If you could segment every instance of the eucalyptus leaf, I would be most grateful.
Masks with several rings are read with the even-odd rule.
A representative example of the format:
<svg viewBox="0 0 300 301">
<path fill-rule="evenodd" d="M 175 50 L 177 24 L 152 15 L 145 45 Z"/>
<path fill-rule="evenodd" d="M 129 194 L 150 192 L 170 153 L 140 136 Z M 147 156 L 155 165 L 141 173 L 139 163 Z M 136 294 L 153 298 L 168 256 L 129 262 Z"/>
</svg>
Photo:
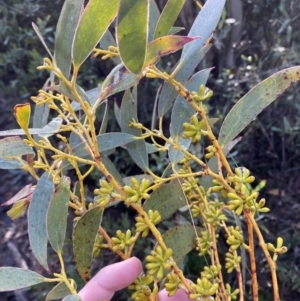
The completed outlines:
<svg viewBox="0 0 300 301">
<path fill-rule="evenodd" d="M 208 40 L 212 35 L 218 23 L 220 18 L 226 1 L 224 0 L 207 0 L 201 9 L 190 30 L 188 36 L 191 37 L 200 36 L 201 38 L 190 43 L 184 46 L 179 64 L 184 66 L 190 59 L 192 57 L 206 44 Z"/>
<path fill-rule="evenodd" d="M 176 146 L 171 145 L 170 144 L 168 153 L 170 161 L 173 163 L 177 163 L 184 158 L 185 154 L 181 151 L 180 152 L 179 147 L 182 149 L 187 150 L 189 147 L 191 143 L 191 139 L 185 139 L 181 136 L 172 136 L 172 139 Z"/>
<path fill-rule="evenodd" d="M 128 70 L 134 74 L 140 74 L 143 67 L 146 54 L 146 47 L 148 35 L 149 7 L 149 0 L 122 0 L 120 2 L 117 20 L 117 37 L 120 56 L 122 61 Z"/>
<path fill-rule="evenodd" d="M 27 287 L 41 283 L 45 281 L 45 278 L 41 275 L 33 271 L 25 269 L 13 267 L 0 267 L 0 292 L 8 291 L 12 291 L 23 288 Z"/>
<path fill-rule="evenodd" d="M 21 169 L 23 165 L 28 165 L 28 163 L 22 159 L 20 163 L 20 161 L 16 159 L 6 159 L 0 158 L 0 169 Z"/>
<path fill-rule="evenodd" d="M 55 51 L 54 56 L 56 64 L 66 78 L 69 79 L 70 75 L 71 65 L 71 56 L 72 46 L 74 38 L 76 28 L 81 14 L 83 10 L 83 0 L 65 0 L 62 10 L 60 14 L 55 33 Z"/>
<path fill-rule="evenodd" d="M 160 16 L 160 12 L 158 8 L 155 0 L 150 0 L 149 3 L 149 18 L 148 37 L 148 43 L 152 41 L 154 38 L 155 29 Z"/>
<path fill-rule="evenodd" d="M 163 10 L 159 19 L 155 30 L 154 39 L 167 35 L 171 29 L 175 22 L 186 0 L 168 0 Z"/>
<path fill-rule="evenodd" d="M 47 229 L 49 241 L 53 249 L 57 252 L 61 251 L 63 247 L 65 239 L 66 230 L 67 224 L 68 204 L 70 197 L 70 179 L 66 177 L 62 177 L 56 188 L 51 200 L 49 206 L 47 214 Z"/>
<path fill-rule="evenodd" d="M 40 178 L 33 193 L 33 194 L 28 210 L 28 228 L 29 240 L 32 251 L 39 262 L 42 266 L 48 270 L 47 257 L 47 229 L 46 224 L 48 207 L 54 191 L 54 185 L 52 177 L 48 172 L 45 172 Z"/>
<path fill-rule="evenodd" d="M 46 299 L 45 301 L 48 301 L 55 300 L 63 298 L 71 294 L 70 290 L 64 282 L 61 282 L 58 284 L 47 294 Z"/>
<path fill-rule="evenodd" d="M 119 2 L 118 0 L 90 0 L 86 6 L 80 18 L 78 26 L 76 30 L 74 41 L 72 48 L 73 63 L 76 70 L 83 63 L 104 34 L 107 29 L 116 16 Z"/>
<path fill-rule="evenodd" d="M 284 91 L 300 80 L 300 66 L 293 67 L 284 69 L 274 74 L 261 82 L 254 87 L 234 105 L 225 118 L 220 130 L 219 137 L 219 144 L 223 147 L 231 141 L 261 112 L 271 103 L 280 96 L 281 96 Z"/>
<path fill-rule="evenodd" d="M 134 100 L 129 90 L 126 90 L 124 96 L 122 100 L 121 111 L 121 126 L 122 132 L 131 134 L 137 137 L 142 136 L 142 130 L 132 127 L 128 127 L 132 119 L 138 120 L 137 115 L 137 104 Z M 126 147 L 131 157 L 134 161 L 140 168 L 144 170 L 149 167 L 148 155 L 145 142 L 144 140 L 138 140 L 127 144 Z"/>
<path fill-rule="evenodd" d="M 94 207 L 86 212 L 78 221 L 75 226 L 73 232 L 73 248 L 74 252 L 75 262 L 78 272 L 82 279 L 86 282 L 91 279 L 91 267 L 93 255 L 93 248 L 96 236 L 102 219 L 103 209 L 99 207 Z"/>
<path fill-rule="evenodd" d="M 199 234 L 202 229 L 199 227 L 195 227 L 192 225 L 179 225 L 181 226 L 176 226 L 170 229 L 163 234 L 163 239 L 167 247 L 173 249 L 173 254 L 172 256 L 176 263 L 179 264 L 181 263 L 185 255 L 195 248 L 195 241 L 197 236 L 196 233 Z"/>
<path fill-rule="evenodd" d="M 163 185 L 153 192 L 148 200 L 144 204 L 143 208 L 146 212 L 151 209 L 152 211 L 158 210 L 161 216 L 162 220 L 163 220 L 169 217 L 180 208 L 186 205 L 187 201 L 184 193 L 182 190 L 181 186 L 177 180 Z"/>
<path fill-rule="evenodd" d="M 71 295 L 67 296 L 65 298 L 64 297 L 62 301 L 81 301 L 81 299 L 79 295 Z"/>
<path fill-rule="evenodd" d="M 26 144 L 20 137 L 8 137 L 0 140 L 0 158 L 7 159 L 8 159 L 15 156 L 20 157 L 24 155 L 35 155 L 35 154 L 31 147 Z"/>
</svg>

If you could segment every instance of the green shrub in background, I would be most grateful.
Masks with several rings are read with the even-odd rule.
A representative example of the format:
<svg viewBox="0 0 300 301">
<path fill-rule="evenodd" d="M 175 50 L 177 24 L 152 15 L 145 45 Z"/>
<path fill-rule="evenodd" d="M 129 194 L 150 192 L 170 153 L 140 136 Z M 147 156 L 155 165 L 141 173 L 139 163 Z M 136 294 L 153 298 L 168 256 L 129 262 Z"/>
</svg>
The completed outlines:
<svg viewBox="0 0 300 301">
<path fill-rule="evenodd" d="M 1 140 L 1 169 L 26 169 L 37 181 L 36 186 L 27 186 L 6 205 L 14 204 L 8 214 L 15 219 L 28 209 L 28 229 L 31 248 L 38 261 L 48 270 L 47 255 L 47 240 L 60 259 L 61 269 L 48 278 L 31 271 L 5 267 L 0 268 L 0 291 L 7 291 L 44 282 L 57 282 L 58 286 L 50 293 L 54 294 L 63 287 L 65 296 L 71 294 L 76 301 L 76 284 L 66 276 L 62 255 L 65 233 L 68 207 L 72 208 L 77 216 L 74 220 L 73 243 L 77 270 L 85 281 L 90 279 L 92 258 L 103 248 L 108 248 L 124 259 L 133 255 L 135 242 L 152 234 L 157 244 L 146 258 L 147 278 L 145 291 L 138 285 L 132 286 L 136 300 L 155 300 L 160 283 L 165 278 L 165 286 L 172 296 L 180 286 L 185 289 L 192 300 L 217 300 L 246 299 L 244 286 L 249 277 L 244 272 L 248 259 L 252 285 L 252 300 L 258 300 L 257 262 L 255 256 L 257 243 L 262 250 L 270 268 L 274 300 L 280 301 L 276 270 L 277 257 L 287 251 L 280 236 L 274 244 L 266 242 L 256 221 L 259 214 L 268 212 L 264 198 L 259 198 L 259 188 L 251 186 L 255 179 L 246 167 L 237 167 L 233 170 L 226 157 L 236 142 L 235 138 L 263 109 L 300 78 L 300 67 L 291 67 L 278 72 L 257 85 L 230 110 L 216 136 L 211 127 L 218 119 L 209 117 L 204 103 L 214 94 L 206 85 L 211 68 L 193 72 L 212 45 L 212 34 L 221 16 L 225 0 L 208 0 L 203 7 L 197 2 L 200 11 L 187 37 L 176 35 L 178 29 L 172 27 L 185 1 L 169 1 L 160 16 L 155 1 L 97 1 L 91 0 L 81 12 L 82 1 L 65 1 L 56 29 L 54 54 L 48 49 L 49 56 L 38 69 L 50 71 L 50 78 L 45 89 L 32 99 L 36 104 L 33 120 L 33 128 L 29 128 L 31 112 L 29 104 L 15 106 L 15 117 L 21 129 L 0 133 L 8 137 Z M 100 86 L 88 91 L 78 85 L 77 80 L 80 68 L 92 51 L 94 56 L 113 60 L 116 65 Z M 101 225 L 102 216 L 107 208 L 120 202 L 135 210 L 137 215 L 135 231 L 117 231 L 115 237 L 110 237 Z M 143 96 L 137 94 L 137 86 L 143 77 L 163 80 L 164 84 L 153 103 L 153 123 L 148 129 L 137 117 L 137 103 L 142 104 Z M 180 268 L 180 262 L 191 249 L 196 249 L 201 257 L 205 257 L 207 263 L 196 283 L 189 284 Z M 135 164 L 144 172 L 128 180 L 123 178 L 108 157 L 119 147 L 125 147 Z M 163 234 L 158 230 L 157 224 L 184 206 L 189 208 L 191 224 L 172 228 Z M 120 108 L 115 104 L 115 116 L 122 132 L 107 132 L 107 98 L 125 90 Z M 93 202 L 87 202 L 84 180 L 95 168 L 103 174 Z M 182 49 L 181 57 L 169 74 L 155 66 L 161 56 Z M 156 152 L 168 154 L 169 164 L 162 174 L 149 168 L 149 156 Z M 221 237 L 226 237 L 227 249 L 225 262 L 221 261 L 218 247 Z M 66 176 L 69 169 L 75 170 L 79 182 L 72 184 Z M 100 130 L 95 128 L 97 111 L 104 108 Z M 163 127 L 164 117 L 171 109 L 171 122 L 167 132 Z M 116 16 L 117 35 L 113 36 L 107 28 Z M 206 145 L 205 151 L 191 152 L 198 141 Z M 226 274 L 235 273 L 234 281 L 228 284 Z M 55 119 L 48 121 L 50 110 L 57 115 Z M 94 48 L 100 39 L 101 49 Z M 59 144 L 52 138 L 53 134 L 60 140 Z M 199 226 L 195 226 L 194 218 L 199 221 Z M 147 296 L 148 284 L 152 293 Z M 247 227 L 241 227 L 245 219 Z"/>
</svg>

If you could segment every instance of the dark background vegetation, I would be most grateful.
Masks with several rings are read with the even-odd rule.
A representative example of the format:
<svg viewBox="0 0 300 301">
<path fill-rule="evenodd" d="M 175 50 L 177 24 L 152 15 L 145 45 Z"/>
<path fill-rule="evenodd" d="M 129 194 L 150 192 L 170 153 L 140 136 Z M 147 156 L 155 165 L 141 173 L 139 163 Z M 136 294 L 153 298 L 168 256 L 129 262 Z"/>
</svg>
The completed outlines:
<svg viewBox="0 0 300 301">
<path fill-rule="evenodd" d="M 259 221 L 267 240 L 273 242 L 277 236 L 282 236 L 289 250 L 287 254 L 281 257 L 278 264 L 279 284 L 283 300 L 300 300 L 300 150 L 300 85 L 296 84 L 285 93 L 253 121 L 242 134 L 243 138 L 232 153 L 232 166 L 247 166 L 256 177 L 258 182 L 264 178 L 268 183 L 261 193 L 267 198 L 267 203 L 271 210 L 270 214 L 260 216 Z M 217 42 L 212 50 L 201 64 L 201 68 L 215 66 L 207 85 L 216 92 L 209 105 L 211 115 L 223 118 L 233 105 L 250 89 L 262 80 L 281 69 L 300 64 L 300 4 L 298 0 L 230 0 L 227 5 L 215 35 Z M 64 0 L 0 0 L 0 130 L 16 128 L 13 115 L 14 104 L 28 102 L 31 95 L 35 95 L 47 78 L 47 74 L 36 70 L 36 66 L 42 64 L 42 59 L 47 54 L 31 27 L 31 22 L 36 22 L 48 46 L 53 50 L 55 26 Z M 7 207 L 0 207 L 0 265 L 28 267 L 38 272 L 44 272 L 31 255 L 27 239 L 26 216 L 13 223 L 6 216 Z M 96 59 L 87 61 L 81 71 L 82 76 L 80 80 L 83 87 L 88 89 L 95 87 L 111 69 L 110 63 Z M 4 202 L 31 180 L 26 174 L 19 171 L 1 171 L 0 203 Z M 140 88 L 140 117 L 148 123 L 151 119 L 151 109 L 158 83 L 145 80 Z M 119 228 L 126 229 L 133 226 L 132 216 L 122 213 L 119 207 L 109 210 L 109 215 L 104 221 L 104 225 L 112 234 Z M 265 301 L 272 300 L 272 292 L 267 265 L 262 255 L 257 251 L 259 265 L 260 300 Z M 37 288 L 32 291 L 0 294 L 0 300 L 43 300 L 45 289 Z M 176 25 L 189 28 L 197 13 L 193 0 L 188 0 Z M 129 161 L 125 152 L 113 160 L 124 175 L 140 173 Z M 195 277 L 196 270 L 202 267 L 194 253 L 188 257 L 186 264 L 186 274 L 191 278 Z M 65 256 L 69 274 L 78 280 L 73 263 L 67 254 L 71 251 L 71 243 L 67 242 Z M 100 257 L 97 267 L 118 260 L 104 251 Z M 153 162 L 153 170 L 160 171 L 165 163 L 164 159 L 158 156 Z M 151 246 L 140 243 L 137 247 L 137 255 L 150 250 Z M 166 67 L 176 62 L 176 55 L 164 59 L 161 65 Z M 96 185 L 97 173 L 93 175 L 86 184 L 91 191 Z M 57 260 L 54 255 L 50 260 L 52 267 L 57 267 Z M 161 9 L 166 1 L 158 0 Z M 112 129 L 116 127 L 111 117 L 110 124 Z M 163 224 L 165 230 L 169 225 L 170 221 Z M 119 300 L 125 299 L 124 295 L 118 295 Z M 248 292 L 250 283 L 245 283 Z"/>
</svg>

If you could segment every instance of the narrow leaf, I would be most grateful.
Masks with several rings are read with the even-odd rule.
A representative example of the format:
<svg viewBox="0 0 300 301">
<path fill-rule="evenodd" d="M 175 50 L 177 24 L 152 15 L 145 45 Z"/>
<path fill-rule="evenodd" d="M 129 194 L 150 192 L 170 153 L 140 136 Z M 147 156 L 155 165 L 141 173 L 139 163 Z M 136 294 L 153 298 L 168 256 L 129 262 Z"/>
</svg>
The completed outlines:
<svg viewBox="0 0 300 301">
<path fill-rule="evenodd" d="M 116 102 L 115 100 L 114 105 L 114 112 L 116 120 L 119 126 L 121 126 L 121 112 L 119 107 L 117 103 Z"/>
<path fill-rule="evenodd" d="M 208 50 L 210 49 L 211 45 L 207 45 L 201 49 L 193 56 L 189 57 L 189 60 L 183 65 L 178 65 L 175 69 L 176 72 L 173 71 L 173 77 L 178 81 L 184 85 L 193 73 L 195 69 L 204 57 Z M 158 104 L 158 112 L 159 116 L 163 116 L 172 106 L 173 101 L 175 100 L 178 94 L 175 90 L 173 86 L 166 82 L 165 82 L 161 92 Z"/>
<path fill-rule="evenodd" d="M 120 56 L 124 64 L 129 71 L 135 74 L 139 74 L 142 70 L 146 54 L 146 46 L 148 34 L 148 20 L 149 0 L 122 0 L 120 2 L 118 15 L 117 22 L 117 37 L 119 48 Z"/>
<path fill-rule="evenodd" d="M 83 9 L 83 0 L 65 0 L 62 10 L 60 14 L 56 29 L 55 36 L 55 51 L 54 56 L 56 64 L 66 78 L 69 79 L 70 75 L 71 65 L 71 56 L 72 46 L 74 38 L 75 32 L 79 19 L 81 13 Z"/>
<path fill-rule="evenodd" d="M 185 139 L 181 136 L 174 136 L 172 133 L 172 139 L 175 143 L 175 146 L 171 145 L 168 152 L 169 158 L 172 163 L 177 163 L 184 158 L 185 154 L 181 151 L 180 152 L 179 147 L 182 149 L 187 150 L 189 147 L 191 143 L 191 139 Z"/>
<path fill-rule="evenodd" d="M 106 132 L 107 128 L 108 121 L 109 117 L 108 110 L 108 103 L 106 100 L 102 107 L 104 108 L 103 116 L 100 129 L 99 134 L 104 134 Z"/>
<path fill-rule="evenodd" d="M 52 177 L 47 171 L 41 177 L 38 182 L 34 191 L 32 199 L 29 206 L 28 213 L 28 229 L 30 245 L 35 256 L 39 263 L 48 270 L 47 257 L 47 231 L 46 227 L 47 213 L 49 203 L 53 194 L 54 189 L 54 185 Z"/>
<path fill-rule="evenodd" d="M 57 252 L 62 250 L 65 239 L 66 228 L 67 226 L 68 203 L 70 196 L 70 179 L 66 177 L 62 177 L 59 183 L 56 188 L 52 198 L 49 205 L 47 216 L 47 226 L 48 238 L 51 245 L 53 249 Z"/>
<path fill-rule="evenodd" d="M 38 284 L 44 282 L 44 277 L 41 275 L 33 271 L 25 269 L 12 267 L 0 267 L 0 292 L 9 291 L 11 291 L 27 287 Z"/>
<path fill-rule="evenodd" d="M 203 6 L 192 26 L 188 35 L 189 37 L 199 36 L 202 38 L 197 40 L 184 46 L 179 64 L 185 65 L 191 56 L 193 56 L 206 44 L 208 40 L 211 36 L 215 29 L 218 23 L 222 13 L 226 0 L 207 0 Z"/>
<path fill-rule="evenodd" d="M 287 89 L 300 80 L 300 66 L 296 66 L 279 71 L 258 84 L 236 103 L 226 117 L 221 127 L 219 135 L 219 142 L 222 147 L 234 139 L 252 120 Z"/>
<path fill-rule="evenodd" d="M 46 297 L 46 301 L 56 300 L 59 299 L 63 298 L 71 294 L 70 290 L 64 282 L 61 282 L 55 286 L 47 295 Z"/>
<path fill-rule="evenodd" d="M 98 229 L 102 219 L 103 209 L 99 207 L 95 207 L 88 211 L 81 217 L 77 223 L 74 228 L 73 235 L 73 246 L 76 266 L 80 276 L 86 283 L 91 277 L 91 266 L 92 262 L 93 248 Z"/>
<path fill-rule="evenodd" d="M 45 42 L 39 29 L 35 23 L 32 23 L 32 26 L 38 37 L 46 50 L 51 58 L 52 58 L 52 54 L 49 49 Z"/>
<path fill-rule="evenodd" d="M 22 163 L 15 159 L 4 159 L 0 158 L 0 169 L 21 169 L 23 165 L 29 165 L 23 159 L 22 162 L 24 163 Z"/>
<path fill-rule="evenodd" d="M 195 227 L 191 225 L 182 225 L 171 228 L 163 234 L 163 239 L 167 247 L 173 249 L 173 254 L 172 256 L 178 265 L 181 263 L 185 255 L 195 248 L 196 231 L 198 234 L 202 229 L 199 227 Z"/>
<path fill-rule="evenodd" d="M 99 98 L 100 101 L 105 98 L 109 97 L 109 96 L 125 90 L 130 88 L 138 83 L 140 79 L 140 76 L 131 73 L 127 70 L 123 64 L 119 64 L 114 68 L 106 78 L 102 85 L 102 90 L 101 94 Z"/>
<path fill-rule="evenodd" d="M 32 184 L 28 184 L 18 192 L 11 198 L 7 201 L 0 205 L 2 206 L 6 206 L 11 205 L 20 200 L 26 197 L 27 197 L 33 193 L 34 189 L 32 186 Z"/>
<path fill-rule="evenodd" d="M 163 220 L 169 217 L 180 208 L 187 204 L 184 192 L 183 191 L 177 180 L 164 185 L 163 185 L 152 193 L 149 199 L 145 202 L 144 206 L 144 210 L 147 211 L 151 209 L 152 211 L 158 210 Z"/>
<path fill-rule="evenodd" d="M 154 38 L 156 39 L 163 36 L 167 35 L 171 29 L 175 22 L 185 2 L 185 0 L 168 0 L 168 1 L 163 10 L 159 20 L 156 28 Z"/>
<path fill-rule="evenodd" d="M 184 27 L 172 27 L 169 33 L 167 34 L 170 35 L 174 35 L 185 29 Z"/>
<path fill-rule="evenodd" d="M 19 125 L 22 129 L 26 131 L 28 129 L 30 117 L 31 112 L 31 108 L 29 103 L 24 103 L 26 104 L 19 104 L 14 107 L 14 113 L 17 121 Z"/>
<path fill-rule="evenodd" d="M 56 133 L 60 128 L 61 122 L 62 124 L 62 120 L 60 117 L 56 117 L 48 124 L 42 128 L 29 128 L 28 131 L 31 135 L 38 135 L 42 137 L 48 137 Z M 22 129 L 18 129 L 14 130 L 0 131 L 0 136 L 5 136 L 10 135 L 14 136 L 19 135 L 26 135 L 25 131 Z M 12 138 L 14 137 L 9 137 Z"/>
<path fill-rule="evenodd" d="M 154 38 L 155 29 L 160 16 L 160 12 L 155 1 L 156 0 L 150 0 L 149 3 L 149 19 L 148 38 L 148 43 L 152 41 Z"/>
<path fill-rule="evenodd" d="M 24 155 L 33 155 L 35 154 L 30 146 L 29 146 L 19 137 L 6 137 L 8 138 L 1 139 L 0 142 L 0 158 L 6 158 L 15 156 L 20 157 Z"/>
<path fill-rule="evenodd" d="M 98 85 L 97 87 L 87 91 L 86 92 L 85 94 L 90 105 L 91 106 L 93 106 L 95 104 L 101 93 L 102 87 L 101 89 L 101 85 Z M 75 101 L 72 102 L 72 107 L 74 110 L 75 111 L 81 110 L 81 107 L 79 103 Z"/>
<path fill-rule="evenodd" d="M 185 44 L 190 42 L 194 40 L 195 38 L 186 37 L 182 36 L 166 36 L 155 39 L 155 40 L 150 42 L 147 46 L 147 53 L 144 65 L 144 68 L 148 66 L 155 65 L 161 57 L 170 53 L 173 53 L 177 51 L 182 48 Z"/>
<path fill-rule="evenodd" d="M 106 156 L 101 154 L 101 158 L 102 162 L 108 171 L 120 185 L 124 186 L 124 182 L 122 178 L 122 177 L 117 169 L 111 160 Z"/>
<path fill-rule="evenodd" d="M 132 119 L 138 120 L 137 115 L 137 104 L 134 100 L 129 90 L 126 90 L 122 101 L 121 110 L 121 126 L 122 132 L 131 134 L 139 138 L 142 134 L 142 130 L 132 127 L 128 127 Z M 140 168 L 144 170 L 149 167 L 148 156 L 146 146 L 144 140 L 138 140 L 128 144 L 126 147 L 131 157 L 134 161 Z"/>
<path fill-rule="evenodd" d="M 33 121 L 33 128 L 42 128 L 47 124 L 50 110 L 48 104 L 42 104 L 38 106 L 36 105 L 34 110 Z"/>
<path fill-rule="evenodd" d="M 84 12 L 81 16 L 78 27 L 76 31 L 74 42 L 72 49 L 73 53 L 73 61 L 75 69 L 78 69 L 80 65 L 84 62 L 93 49 L 100 40 L 103 35 L 111 23 L 114 19 L 117 13 L 118 6 L 119 0 L 90 0 L 85 8 Z"/>
</svg>

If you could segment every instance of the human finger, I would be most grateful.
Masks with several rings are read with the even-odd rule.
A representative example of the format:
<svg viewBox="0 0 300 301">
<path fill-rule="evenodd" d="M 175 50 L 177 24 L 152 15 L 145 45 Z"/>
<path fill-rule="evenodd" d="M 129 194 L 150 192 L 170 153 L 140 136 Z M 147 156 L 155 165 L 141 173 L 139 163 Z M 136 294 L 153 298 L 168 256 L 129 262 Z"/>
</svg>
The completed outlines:
<svg viewBox="0 0 300 301">
<path fill-rule="evenodd" d="M 142 272 L 142 265 L 139 259 L 133 257 L 122 262 L 116 263 L 105 267 L 98 272 L 82 289 L 78 294 L 81 297 L 82 301 L 107 301 L 111 299 L 115 292 L 124 288 L 131 284 Z"/>
</svg>

